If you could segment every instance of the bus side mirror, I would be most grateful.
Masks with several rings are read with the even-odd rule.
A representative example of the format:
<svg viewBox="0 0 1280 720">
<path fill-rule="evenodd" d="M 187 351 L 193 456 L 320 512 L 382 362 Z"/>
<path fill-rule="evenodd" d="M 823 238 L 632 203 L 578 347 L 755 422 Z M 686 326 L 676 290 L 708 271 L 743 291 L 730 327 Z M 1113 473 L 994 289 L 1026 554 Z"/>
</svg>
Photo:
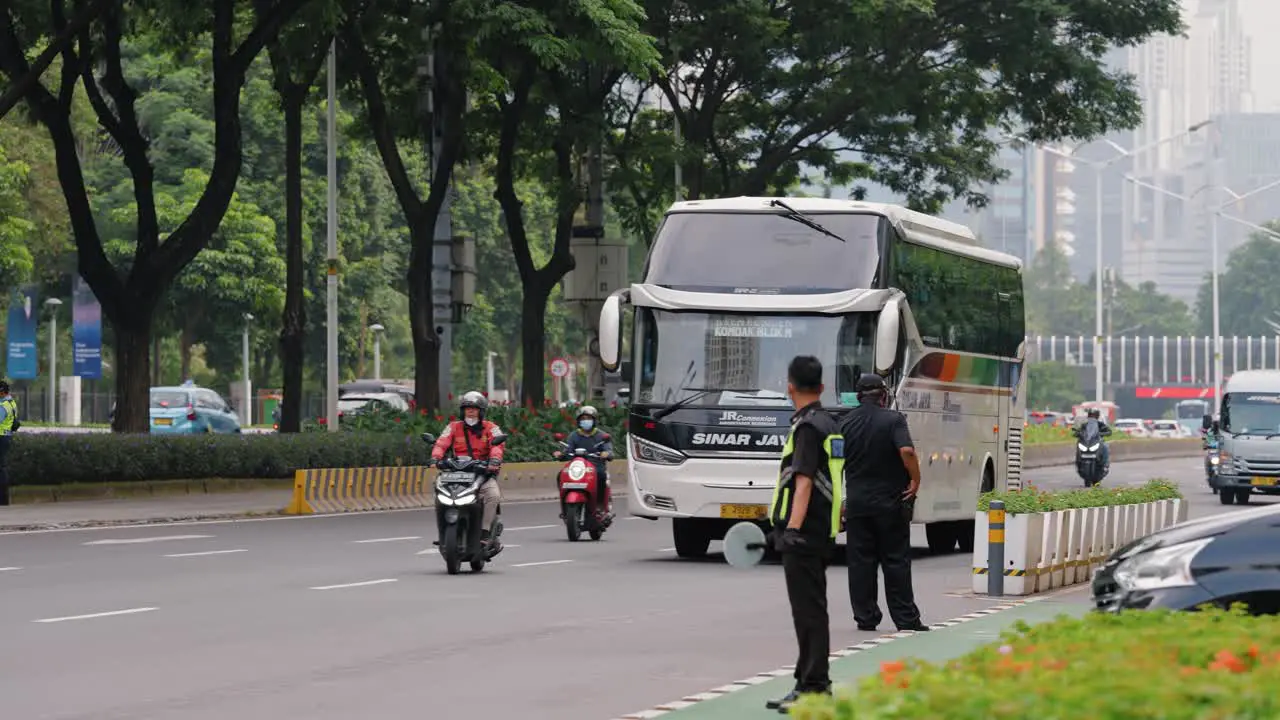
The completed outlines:
<svg viewBox="0 0 1280 720">
<path fill-rule="evenodd" d="M 901 316 L 898 299 L 893 299 L 886 303 L 879 316 L 876 332 L 876 339 L 874 356 L 875 372 L 883 376 L 890 375 L 897 358 Z"/>
<path fill-rule="evenodd" d="M 599 342 L 599 356 L 604 369 L 611 372 L 617 370 L 620 364 L 622 323 L 622 299 L 621 292 L 615 292 L 606 299 L 601 310 L 598 330 Z"/>
<path fill-rule="evenodd" d="M 1211 429 L 1213 425 L 1213 419 L 1211 414 L 1205 414 L 1202 419 L 1202 429 L 1207 430 Z"/>
</svg>

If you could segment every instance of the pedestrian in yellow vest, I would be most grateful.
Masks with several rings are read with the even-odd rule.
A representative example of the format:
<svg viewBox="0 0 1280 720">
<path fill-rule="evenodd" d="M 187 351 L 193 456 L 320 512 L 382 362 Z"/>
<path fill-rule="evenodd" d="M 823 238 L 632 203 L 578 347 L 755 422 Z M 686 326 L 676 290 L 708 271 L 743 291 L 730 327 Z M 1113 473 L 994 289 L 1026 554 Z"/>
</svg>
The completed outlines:
<svg viewBox="0 0 1280 720">
<path fill-rule="evenodd" d="M 10 386 L 6 381 L 0 380 L 0 506 L 6 506 L 10 504 L 10 483 L 8 473 L 8 457 L 13 435 L 20 427 L 17 405 L 11 394 Z"/>
<path fill-rule="evenodd" d="M 797 685 L 785 697 L 767 702 L 766 707 L 786 713 L 802 693 L 830 693 L 831 681 L 829 675 L 830 634 L 827 601 L 826 567 L 839 531 L 842 500 L 843 441 L 834 418 L 823 409 L 821 398 L 824 388 L 821 362 L 813 356 L 796 356 L 788 368 L 788 393 L 796 409 L 789 435 L 783 449 L 779 476 L 770 509 L 775 548 L 782 554 L 784 573 L 799 649 L 794 675 Z"/>
</svg>

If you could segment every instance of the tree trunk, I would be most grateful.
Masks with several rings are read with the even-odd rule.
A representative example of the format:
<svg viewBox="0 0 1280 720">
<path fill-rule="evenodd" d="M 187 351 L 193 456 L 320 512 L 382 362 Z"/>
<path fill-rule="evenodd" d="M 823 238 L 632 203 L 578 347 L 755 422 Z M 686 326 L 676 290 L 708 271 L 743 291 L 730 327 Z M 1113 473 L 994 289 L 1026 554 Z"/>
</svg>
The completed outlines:
<svg viewBox="0 0 1280 720">
<path fill-rule="evenodd" d="M 117 405 L 112 424 L 113 433 L 149 433 L 149 382 L 152 311 L 143 307 L 134 306 L 125 312 L 124 316 L 111 319 L 115 338 L 115 389 Z"/>
<path fill-rule="evenodd" d="M 415 396 L 419 410 L 436 410 L 442 407 L 439 390 L 440 368 L 440 346 L 441 336 L 436 331 L 432 279 L 434 226 L 425 226 L 421 217 L 413 217 L 410 221 L 412 247 L 407 275 L 411 332 L 415 359 Z"/>
<path fill-rule="evenodd" d="M 522 401 L 524 405 L 542 406 L 546 399 L 545 385 L 546 321 L 546 305 L 556 282 L 547 282 L 545 272 L 539 272 L 524 283 L 522 303 L 521 338 L 522 360 Z"/>
<path fill-rule="evenodd" d="M 302 169 L 302 113 L 306 95 L 305 90 L 282 97 L 285 117 L 286 219 L 286 293 L 280 338 L 283 390 L 279 431 L 283 433 L 295 433 L 300 431 L 305 357 L 305 336 L 306 326 L 303 225 Z"/>
</svg>

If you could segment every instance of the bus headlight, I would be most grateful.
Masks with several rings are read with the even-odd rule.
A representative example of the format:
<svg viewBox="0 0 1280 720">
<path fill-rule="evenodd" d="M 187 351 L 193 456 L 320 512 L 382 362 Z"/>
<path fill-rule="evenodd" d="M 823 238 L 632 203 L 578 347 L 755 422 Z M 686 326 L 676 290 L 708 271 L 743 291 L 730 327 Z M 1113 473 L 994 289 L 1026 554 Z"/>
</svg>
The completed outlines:
<svg viewBox="0 0 1280 720">
<path fill-rule="evenodd" d="M 680 465 L 687 459 L 683 454 L 654 442 L 642 439 L 633 434 L 629 436 L 631 457 L 640 462 L 664 465 Z"/>
</svg>

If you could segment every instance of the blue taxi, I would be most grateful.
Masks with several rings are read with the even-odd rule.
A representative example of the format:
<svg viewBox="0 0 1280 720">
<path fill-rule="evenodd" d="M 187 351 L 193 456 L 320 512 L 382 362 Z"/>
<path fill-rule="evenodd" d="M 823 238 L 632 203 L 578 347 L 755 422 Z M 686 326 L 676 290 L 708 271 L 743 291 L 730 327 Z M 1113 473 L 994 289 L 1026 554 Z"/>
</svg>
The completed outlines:
<svg viewBox="0 0 1280 720">
<path fill-rule="evenodd" d="M 183 385 L 154 387 L 150 388 L 150 432 L 157 434 L 236 433 L 242 432 L 239 417 L 229 403 L 215 391 L 188 383 Z"/>
</svg>

